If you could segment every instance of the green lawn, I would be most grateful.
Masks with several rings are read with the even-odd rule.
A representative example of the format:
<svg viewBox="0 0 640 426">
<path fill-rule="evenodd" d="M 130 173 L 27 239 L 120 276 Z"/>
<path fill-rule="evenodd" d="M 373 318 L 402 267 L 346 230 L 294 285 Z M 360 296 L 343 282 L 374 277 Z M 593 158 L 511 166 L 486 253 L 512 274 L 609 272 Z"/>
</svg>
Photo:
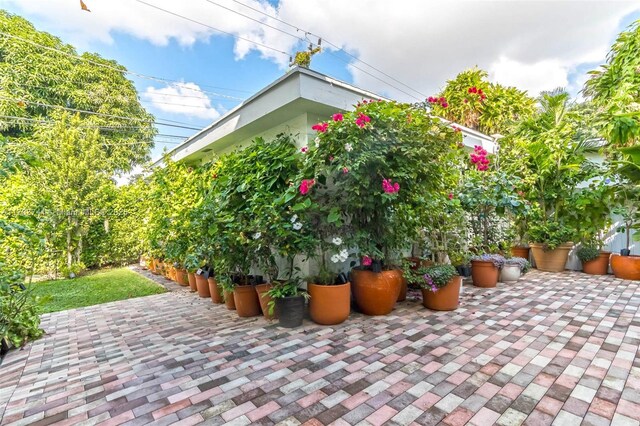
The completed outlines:
<svg viewBox="0 0 640 426">
<path fill-rule="evenodd" d="M 48 281 L 32 284 L 34 293 L 39 296 L 49 296 L 50 300 L 43 305 L 43 312 L 53 312 L 138 297 L 161 293 L 165 291 L 163 287 L 134 272 L 124 268 L 100 271 L 74 279 Z"/>
</svg>

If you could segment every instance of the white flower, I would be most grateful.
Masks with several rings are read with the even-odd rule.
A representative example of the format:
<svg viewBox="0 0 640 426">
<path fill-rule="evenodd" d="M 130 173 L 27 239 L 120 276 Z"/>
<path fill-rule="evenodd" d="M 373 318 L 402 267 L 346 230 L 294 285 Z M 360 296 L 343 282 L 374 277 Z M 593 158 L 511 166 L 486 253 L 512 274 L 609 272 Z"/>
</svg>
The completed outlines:
<svg viewBox="0 0 640 426">
<path fill-rule="evenodd" d="M 260 238 L 261 238 L 261 232 L 257 232 L 253 234 L 253 239 L 256 240 Z"/>
<path fill-rule="evenodd" d="M 300 230 L 302 227 L 302 223 L 298 222 L 297 222 L 293 224 L 293 229 L 296 230 Z"/>
<path fill-rule="evenodd" d="M 315 146 L 317 149 L 320 145 L 320 140 L 317 136 L 314 140 L 315 144 Z"/>
<path fill-rule="evenodd" d="M 345 149 L 347 152 L 351 152 L 353 149 L 352 145 L 350 143 L 346 143 L 345 145 Z"/>
<path fill-rule="evenodd" d="M 291 223 L 293 223 L 297 222 L 298 216 L 295 214 L 294 214 L 291 219 Z"/>
<path fill-rule="evenodd" d="M 334 255 L 331 257 L 331 261 L 334 263 L 336 263 L 340 262 L 340 259 L 338 255 Z"/>
<path fill-rule="evenodd" d="M 332 239 L 332 243 L 337 246 L 340 246 L 342 243 L 342 239 L 339 237 L 335 237 Z"/>
<path fill-rule="evenodd" d="M 346 260 L 349 256 L 349 254 L 347 250 L 345 249 L 343 249 L 339 254 L 340 257 L 344 259 L 343 261 L 347 261 Z"/>
</svg>

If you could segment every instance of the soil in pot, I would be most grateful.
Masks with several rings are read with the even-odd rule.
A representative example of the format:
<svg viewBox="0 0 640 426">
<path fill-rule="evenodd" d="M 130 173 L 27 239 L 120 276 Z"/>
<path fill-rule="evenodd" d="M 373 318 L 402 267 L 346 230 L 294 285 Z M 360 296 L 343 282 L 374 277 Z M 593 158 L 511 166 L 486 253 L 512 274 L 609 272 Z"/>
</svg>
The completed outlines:
<svg viewBox="0 0 640 426">
<path fill-rule="evenodd" d="M 188 286 L 189 284 L 186 270 L 182 269 L 177 269 L 176 272 L 176 282 L 181 286 Z"/>
<path fill-rule="evenodd" d="M 361 312 L 367 315 L 387 315 L 392 311 L 400 293 L 402 282 L 402 275 L 401 271 L 396 269 L 379 272 L 374 272 L 367 270 L 357 269 L 353 269 L 351 273 L 352 275 L 352 289 L 356 303 Z"/>
<path fill-rule="evenodd" d="M 529 259 L 530 249 L 529 247 L 520 247 L 516 246 L 511 248 L 511 255 L 514 257 L 520 257 L 528 260 Z"/>
<path fill-rule="evenodd" d="M 614 275 L 618 278 L 629 280 L 640 280 L 640 256 L 634 255 L 624 256 L 613 254 L 610 259 L 612 268 Z"/>
<path fill-rule="evenodd" d="M 564 272 L 569 253 L 573 246 L 573 243 L 569 242 L 561 245 L 552 250 L 544 250 L 544 244 L 530 243 L 531 251 L 536 264 L 536 268 L 542 271 L 555 272 Z"/>
<path fill-rule="evenodd" d="M 197 291 L 196 275 L 192 272 L 188 272 L 187 274 L 188 282 L 190 289 L 190 290 L 194 292 Z"/>
<path fill-rule="evenodd" d="M 276 299 L 275 307 L 280 327 L 293 328 L 301 326 L 303 321 L 304 316 L 305 300 L 303 296 L 299 295 L 295 296 L 287 297 Z"/>
<path fill-rule="evenodd" d="M 309 303 L 309 311 L 311 319 L 315 322 L 322 325 L 335 325 L 344 322 L 349 316 L 350 312 L 351 290 L 351 284 L 348 282 L 344 284 L 332 285 L 308 284 L 308 291 L 310 296 Z"/>
<path fill-rule="evenodd" d="M 209 277 L 207 279 L 209 290 L 210 295 L 213 303 L 216 304 L 220 304 L 224 303 L 224 298 L 223 298 L 221 290 L 216 281 L 214 277 Z"/>
<path fill-rule="evenodd" d="M 499 268 L 495 266 L 493 262 L 489 261 L 479 261 L 473 260 L 471 263 L 471 274 L 474 286 L 485 288 L 494 288 L 497 284 L 500 272 Z"/>
<path fill-rule="evenodd" d="M 211 297 L 209 290 L 209 284 L 206 278 L 201 274 L 195 274 L 197 290 L 199 297 L 205 298 Z"/>
<path fill-rule="evenodd" d="M 428 309 L 440 311 L 449 311 L 457 309 L 459 305 L 459 298 L 462 282 L 462 276 L 455 276 L 443 287 L 434 292 L 428 289 L 422 289 L 423 305 Z"/>
<path fill-rule="evenodd" d="M 269 303 L 271 302 L 271 298 L 267 292 L 273 287 L 271 283 L 263 284 L 254 286 L 257 293 L 260 305 L 263 315 L 267 320 L 271 320 L 277 317 L 275 313 L 275 306 L 272 313 L 270 313 Z"/>
<path fill-rule="evenodd" d="M 231 291 L 223 290 L 223 294 L 224 300 L 225 305 L 228 310 L 236 310 L 235 304 L 234 293 L 235 292 Z"/>
<path fill-rule="evenodd" d="M 254 286 L 248 285 L 236 286 L 233 292 L 236 310 L 239 317 L 250 317 L 257 316 L 261 314 L 260 304 L 257 293 Z"/>
<path fill-rule="evenodd" d="M 588 261 L 582 263 L 583 267 L 583 272 L 588 274 L 595 275 L 607 275 L 609 266 L 609 260 L 611 252 L 602 251 L 597 258 L 592 260 Z"/>
</svg>

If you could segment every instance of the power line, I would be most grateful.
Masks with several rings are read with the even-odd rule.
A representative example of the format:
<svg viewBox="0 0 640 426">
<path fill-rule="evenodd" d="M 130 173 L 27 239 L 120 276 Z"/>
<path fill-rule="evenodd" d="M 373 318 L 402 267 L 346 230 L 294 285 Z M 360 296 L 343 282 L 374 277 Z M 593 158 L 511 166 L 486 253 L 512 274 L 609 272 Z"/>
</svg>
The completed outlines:
<svg viewBox="0 0 640 426">
<path fill-rule="evenodd" d="M 10 38 L 15 39 L 46 50 L 55 52 L 101 67 L 137 77 L 154 81 L 171 84 L 177 86 L 182 87 L 188 90 L 195 90 L 189 86 L 186 83 L 161 77 L 157 77 L 144 74 L 128 70 L 124 67 L 120 68 L 99 62 L 74 54 L 67 52 L 63 50 L 40 44 L 28 39 L 23 38 L 15 35 L 0 31 L 0 35 Z M 202 92 L 216 96 L 225 97 L 241 101 L 245 99 L 204 90 L 201 90 Z M 227 90 L 235 90 L 233 89 L 224 89 Z"/>
<path fill-rule="evenodd" d="M 426 95 L 381 70 L 348 52 L 348 51 L 324 38 L 313 33 L 302 29 L 281 19 L 268 14 L 265 12 L 236 0 L 232 0 L 233 2 L 250 9 L 267 17 L 282 23 L 298 31 L 302 31 L 306 34 L 311 35 L 326 42 L 325 43 L 330 45 L 336 49 L 343 52 L 355 60 L 371 68 L 381 74 L 401 85 L 419 94 L 424 98 L 428 97 Z M 412 95 L 407 94 L 415 98 L 415 99 L 419 99 Z M 359 68 L 355 67 L 361 71 L 366 72 Z M 211 3 L 211 1 L 207 0 L 206 1 Z M 407 92 L 401 91 L 406 94 Z M 262 22 L 258 20 L 257 22 Z M 256 20 L 251 18 L 249 19 Z M 384 81 L 379 79 L 380 81 Z"/>
</svg>

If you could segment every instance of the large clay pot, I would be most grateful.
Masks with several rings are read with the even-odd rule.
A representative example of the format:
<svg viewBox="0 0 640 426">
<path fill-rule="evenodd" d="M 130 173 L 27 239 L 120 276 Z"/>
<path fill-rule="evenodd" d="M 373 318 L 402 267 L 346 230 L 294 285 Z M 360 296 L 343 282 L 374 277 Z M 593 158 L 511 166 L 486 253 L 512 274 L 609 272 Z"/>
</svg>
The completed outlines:
<svg viewBox="0 0 640 426">
<path fill-rule="evenodd" d="M 610 259 L 611 265 L 614 275 L 618 278 L 629 280 L 640 280 L 640 256 L 635 255 L 623 256 L 616 254 L 612 254 Z"/>
<path fill-rule="evenodd" d="M 234 293 L 231 291 L 224 290 L 223 293 L 225 305 L 228 310 L 235 310 L 236 308 L 235 304 Z"/>
<path fill-rule="evenodd" d="M 315 322 L 322 325 L 335 325 L 344 322 L 349 316 L 350 312 L 351 290 L 351 285 L 348 281 L 347 283 L 338 285 L 332 285 L 308 284 L 307 288 L 310 296 L 309 303 L 309 311 L 311 319 Z"/>
<path fill-rule="evenodd" d="M 152 258 L 150 258 L 148 263 L 148 267 L 152 274 L 157 275 L 158 273 L 156 269 L 156 260 Z"/>
<path fill-rule="evenodd" d="M 611 252 L 605 251 L 601 251 L 597 258 L 583 263 L 583 272 L 588 274 L 595 275 L 604 275 L 608 274 L 609 260 Z"/>
<path fill-rule="evenodd" d="M 171 266 L 169 266 L 168 276 L 170 280 L 177 282 L 177 278 L 176 269 L 172 264 Z"/>
<path fill-rule="evenodd" d="M 220 289 L 214 277 L 210 277 L 207 279 L 209 290 L 209 292 L 213 303 L 216 304 L 222 304 L 224 301 L 221 290 Z"/>
<path fill-rule="evenodd" d="M 352 289 L 356 303 L 362 313 L 373 316 L 378 315 L 387 315 L 392 311 L 400 293 L 402 281 L 402 275 L 401 271 L 396 269 L 379 272 L 374 272 L 366 270 L 352 269 Z"/>
<path fill-rule="evenodd" d="M 270 320 L 277 318 L 275 311 L 275 307 L 271 311 L 269 304 L 272 300 L 268 293 L 268 291 L 274 286 L 270 283 L 263 284 L 257 285 L 256 284 L 255 289 L 258 295 L 259 303 L 265 319 Z"/>
<path fill-rule="evenodd" d="M 498 280 L 500 271 L 499 268 L 495 266 L 493 262 L 489 261 L 483 261 L 471 260 L 471 273 L 474 286 L 485 288 L 492 288 L 496 287 Z"/>
<path fill-rule="evenodd" d="M 191 272 L 189 272 L 187 273 L 189 288 L 190 286 L 190 290 L 194 292 L 197 291 L 197 286 L 195 273 Z"/>
<path fill-rule="evenodd" d="M 254 287 L 250 285 L 246 285 L 242 286 L 236 286 L 233 292 L 236 310 L 239 317 L 250 317 L 257 316 L 261 314 L 260 304 L 257 293 Z"/>
<path fill-rule="evenodd" d="M 186 270 L 182 269 L 176 269 L 176 282 L 181 286 L 188 286 L 189 284 Z"/>
<path fill-rule="evenodd" d="M 572 242 L 567 243 L 563 244 L 552 250 L 544 250 L 544 245 L 535 243 L 530 244 L 534 260 L 535 260 L 536 268 L 542 271 L 555 272 L 564 272 L 569 253 L 573 246 Z"/>
<path fill-rule="evenodd" d="M 199 297 L 205 298 L 211 297 L 209 290 L 209 285 L 207 279 L 201 274 L 197 274 L 195 275 L 197 290 Z"/>
<path fill-rule="evenodd" d="M 462 282 L 462 276 L 454 276 L 446 285 L 435 292 L 428 289 L 422 289 L 423 300 L 423 304 L 426 308 L 439 311 L 449 311 L 457 309 L 459 305 L 459 298 Z"/>
<path fill-rule="evenodd" d="M 524 247 L 516 246 L 511 248 L 511 255 L 514 257 L 519 257 L 523 258 L 527 260 L 529 259 L 530 249 L 529 247 Z"/>
<path fill-rule="evenodd" d="M 518 280 L 521 276 L 521 270 L 519 265 L 509 264 L 505 264 L 500 272 L 500 276 L 499 281 L 502 282 L 514 282 Z"/>
<path fill-rule="evenodd" d="M 304 316 L 305 300 L 302 295 L 293 296 L 276 299 L 275 307 L 279 321 L 279 326 L 287 328 L 294 328 L 302 325 Z"/>
<path fill-rule="evenodd" d="M 401 302 L 406 300 L 407 293 L 408 289 L 408 284 L 407 279 L 403 277 L 401 282 L 401 286 L 397 301 L 397 302 Z"/>
</svg>

